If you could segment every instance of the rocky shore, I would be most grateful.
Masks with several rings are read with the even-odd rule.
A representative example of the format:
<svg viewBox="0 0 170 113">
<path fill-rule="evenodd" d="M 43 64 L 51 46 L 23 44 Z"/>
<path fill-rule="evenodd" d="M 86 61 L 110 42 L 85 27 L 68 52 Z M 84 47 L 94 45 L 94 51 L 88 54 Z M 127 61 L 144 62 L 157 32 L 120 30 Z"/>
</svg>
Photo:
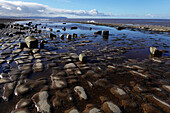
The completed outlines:
<svg viewBox="0 0 170 113">
<path fill-rule="evenodd" d="M 77 21 L 67 21 L 65 22 L 79 23 L 88 24 L 92 24 L 96 25 L 105 26 L 114 27 L 120 30 L 125 29 L 129 29 L 135 31 L 135 30 L 139 31 L 143 30 L 147 31 L 145 30 L 149 31 L 162 32 L 170 32 L 170 27 L 166 26 L 162 26 L 150 25 L 133 25 L 123 24 L 109 23 L 103 23 L 91 22 Z"/>
<path fill-rule="evenodd" d="M 2 27 L 0 41 L 0 113 L 35 113 L 39 112 L 44 113 L 130 113 L 169 113 L 170 109 L 170 69 L 170 57 L 156 57 L 152 55 L 148 58 L 140 60 L 137 58 L 129 58 L 125 55 L 136 48 L 140 49 L 144 49 L 148 48 L 156 43 L 157 47 L 163 46 L 169 49 L 169 43 L 164 39 L 142 38 L 128 38 L 128 34 L 123 34 L 113 35 L 107 30 L 101 30 L 95 31 L 93 35 L 86 34 L 82 35 L 76 34 L 62 34 L 60 31 L 66 32 L 68 30 L 67 23 L 62 23 L 60 28 L 56 31 L 52 28 L 47 29 L 46 27 L 41 24 L 33 24 L 30 22 L 26 24 L 8 24 L 7 27 Z M 101 38 L 107 42 L 109 37 L 112 37 L 110 43 L 98 42 L 93 41 Z M 78 27 L 71 26 L 70 29 L 78 30 Z M 99 24 L 94 25 L 102 25 L 111 26 L 113 25 Z M 90 26 L 89 30 L 93 30 L 94 28 Z M 127 27 L 118 25 L 117 27 Z M 117 45 L 127 45 L 122 47 Z"/>
</svg>

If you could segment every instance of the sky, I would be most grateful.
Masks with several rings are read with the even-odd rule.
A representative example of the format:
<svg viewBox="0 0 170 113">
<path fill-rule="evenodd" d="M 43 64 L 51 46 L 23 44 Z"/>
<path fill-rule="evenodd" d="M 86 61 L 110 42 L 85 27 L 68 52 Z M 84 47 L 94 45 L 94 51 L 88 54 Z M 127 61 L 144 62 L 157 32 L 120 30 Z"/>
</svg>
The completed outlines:
<svg viewBox="0 0 170 113">
<path fill-rule="evenodd" d="M 170 19 L 170 0 L 0 0 L 0 16 L 14 16 L 21 17 L 38 16 L 43 16 L 56 17 L 61 16 L 71 18 L 149 18 Z"/>
</svg>

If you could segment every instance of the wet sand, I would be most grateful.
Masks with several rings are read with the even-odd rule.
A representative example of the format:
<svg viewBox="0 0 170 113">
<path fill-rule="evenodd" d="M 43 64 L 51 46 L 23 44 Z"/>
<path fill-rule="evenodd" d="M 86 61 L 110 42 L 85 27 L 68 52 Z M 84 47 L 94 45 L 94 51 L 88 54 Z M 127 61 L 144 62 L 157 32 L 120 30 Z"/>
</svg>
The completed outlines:
<svg viewBox="0 0 170 113">
<path fill-rule="evenodd" d="M 68 23 L 49 21 L 42 21 L 36 20 L 30 25 L 25 25 L 29 21 L 16 22 L 17 24 L 10 25 L 6 28 L 2 29 L 3 32 L 0 38 L 0 90 L 0 109 L 1 113 L 13 113 L 21 111 L 25 113 L 50 112 L 53 113 L 66 113 L 73 112 L 80 113 L 99 112 L 104 113 L 118 112 L 127 113 L 160 112 L 160 113 L 169 112 L 170 108 L 169 101 L 169 87 L 170 73 L 169 69 L 170 65 L 170 57 L 169 53 L 163 53 L 162 56 L 158 57 L 149 56 L 149 46 L 155 46 L 159 49 L 170 51 L 169 35 L 165 33 L 162 34 L 146 30 L 140 31 L 136 30 L 134 31 L 127 29 L 117 30 L 116 28 L 98 24 L 93 25 L 85 23 Z M 29 48 L 22 48 L 19 44 L 20 42 L 24 42 L 25 38 L 31 35 L 35 36 L 38 41 L 39 46 L 35 49 Z M 79 54 L 84 53 L 86 58 L 85 62 L 81 62 Z M 47 44 L 44 44 L 44 48 L 40 48 L 40 44 L 42 40 L 47 41 Z M 109 36 L 103 36 L 103 31 L 105 30 L 109 31 Z M 102 34 L 95 34 L 93 33 L 101 30 Z M 77 33 L 77 37 L 73 38 L 72 33 Z M 72 37 L 69 39 L 66 38 L 68 34 Z M 72 27 L 77 27 L 77 29 L 69 29 Z M 62 31 L 63 27 L 65 27 L 66 31 Z M 64 38 L 60 37 L 63 33 Z"/>
</svg>

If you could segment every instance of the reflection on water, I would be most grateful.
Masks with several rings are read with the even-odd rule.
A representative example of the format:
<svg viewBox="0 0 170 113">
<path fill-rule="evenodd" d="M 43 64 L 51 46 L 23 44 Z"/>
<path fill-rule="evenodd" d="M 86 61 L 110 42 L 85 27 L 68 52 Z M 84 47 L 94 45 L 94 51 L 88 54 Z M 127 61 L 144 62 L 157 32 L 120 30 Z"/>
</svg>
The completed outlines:
<svg viewBox="0 0 170 113">
<path fill-rule="evenodd" d="M 148 31 L 144 32 L 128 30 L 117 30 L 116 28 L 112 27 L 104 26 L 100 26 L 89 24 L 73 23 L 69 23 L 63 24 L 62 22 L 50 21 L 33 21 L 33 25 L 40 23 L 40 27 L 39 25 L 38 28 L 45 32 L 40 34 L 40 36 L 44 37 L 45 35 L 47 38 L 50 33 L 54 34 L 58 37 L 48 42 L 48 47 L 50 47 L 50 45 L 56 45 L 52 43 L 57 43 L 57 47 L 60 46 L 64 46 L 68 45 L 68 42 L 71 43 L 81 42 L 85 40 L 93 40 L 85 43 L 99 43 L 101 47 L 105 47 L 103 46 L 109 45 L 117 47 L 130 47 L 133 49 L 124 54 L 128 57 L 139 58 L 148 58 L 149 54 L 148 49 L 150 46 L 154 46 L 164 50 L 170 51 L 170 37 L 167 33 L 159 34 L 155 33 L 151 33 Z M 109 35 L 103 35 L 105 36 L 99 35 L 94 35 L 94 31 L 95 32 L 99 30 L 104 31 L 104 30 L 108 30 L 109 31 Z M 77 38 L 71 40 L 67 40 L 66 38 L 67 34 L 71 34 L 69 35 L 76 34 Z M 28 23 L 28 21 L 21 21 L 16 23 L 24 24 Z M 164 53 L 162 56 L 170 56 L 169 52 L 165 55 Z M 76 27 L 78 29 L 69 29 L 72 27 Z M 59 38 L 62 34 L 65 37 Z M 39 36 L 37 33 L 37 38 L 39 38 Z M 51 27 L 52 31 L 49 31 Z M 82 48 L 82 50 L 87 48 Z M 62 29 L 65 28 L 65 30 Z M 88 48 L 91 49 L 93 48 Z"/>
</svg>

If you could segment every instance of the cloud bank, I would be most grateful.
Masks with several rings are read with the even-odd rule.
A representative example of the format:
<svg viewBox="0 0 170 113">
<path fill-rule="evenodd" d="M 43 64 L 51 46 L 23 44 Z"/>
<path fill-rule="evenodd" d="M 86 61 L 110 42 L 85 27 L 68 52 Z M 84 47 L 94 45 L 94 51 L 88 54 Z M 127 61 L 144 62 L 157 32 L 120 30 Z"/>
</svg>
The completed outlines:
<svg viewBox="0 0 170 113">
<path fill-rule="evenodd" d="M 0 0 L 0 15 L 3 16 L 92 16 L 96 17 L 107 16 L 112 16 L 112 14 L 107 14 L 97 11 L 99 10 L 94 9 L 89 11 L 81 10 L 75 10 L 59 9 L 51 8 L 51 7 L 41 4 L 28 2 L 16 1 L 10 1 Z"/>
</svg>

